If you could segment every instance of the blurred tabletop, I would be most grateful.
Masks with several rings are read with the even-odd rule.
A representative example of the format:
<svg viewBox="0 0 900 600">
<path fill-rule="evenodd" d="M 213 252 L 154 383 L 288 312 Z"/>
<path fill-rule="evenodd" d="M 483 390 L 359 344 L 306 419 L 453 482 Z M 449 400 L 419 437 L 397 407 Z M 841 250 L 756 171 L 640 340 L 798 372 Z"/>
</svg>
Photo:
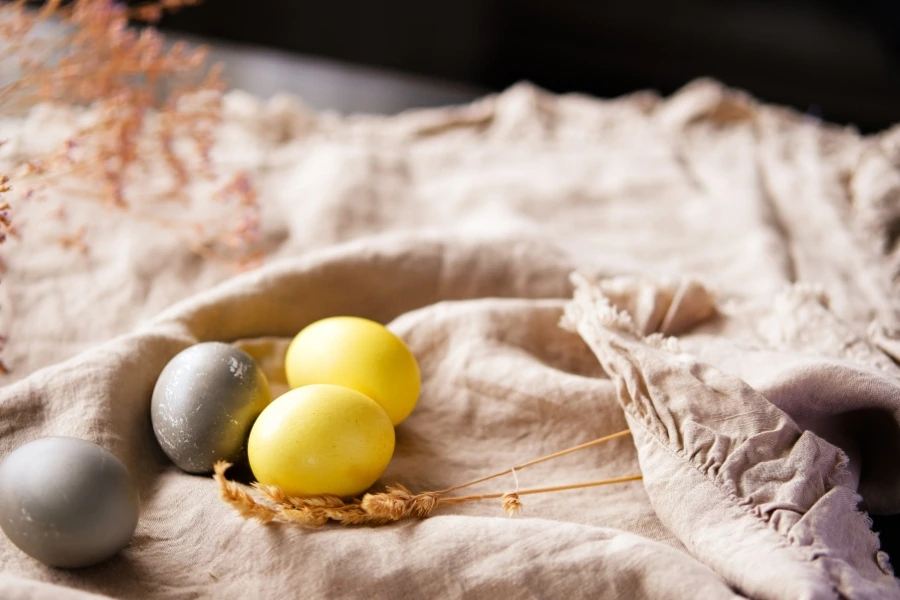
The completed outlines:
<svg viewBox="0 0 900 600">
<path fill-rule="evenodd" d="M 289 93 L 300 97 L 307 105 L 319 110 L 333 110 L 344 114 L 357 113 L 395 114 L 407 109 L 467 103 L 491 90 L 424 76 L 401 73 L 385 69 L 362 66 L 334 60 L 199 37 L 167 32 L 168 37 L 210 46 L 210 62 L 223 64 L 225 78 L 230 86 L 264 98 L 280 93 Z"/>
</svg>

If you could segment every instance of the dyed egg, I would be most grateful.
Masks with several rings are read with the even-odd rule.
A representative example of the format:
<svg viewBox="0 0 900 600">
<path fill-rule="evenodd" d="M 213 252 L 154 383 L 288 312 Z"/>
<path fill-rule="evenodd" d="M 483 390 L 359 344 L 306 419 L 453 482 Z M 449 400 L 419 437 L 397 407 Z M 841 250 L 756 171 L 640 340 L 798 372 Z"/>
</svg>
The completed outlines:
<svg viewBox="0 0 900 600">
<path fill-rule="evenodd" d="M 71 568 L 91 566 L 109 558 L 128 545 L 138 523 L 139 499 L 136 487 L 128 470 L 114 455 L 94 443 L 70 437 L 48 437 L 29 442 L 10 453 L 0 464 L 0 527 L 10 540 L 25 553 L 49 566 Z"/>
<path fill-rule="evenodd" d="M 210 473 L 218 460 L 236 461 L 242 455 L 249 432 L 255 420 L 272 399 L 269 384 L 263 372 L 252 357 L 243 351 L 230 345 L 218 342 L 199 343 L 177 354 L 166 366 L 156 382 L 151 401 L 151 415 L 154 433 L 164 452 L 181 469 L 190 473 Z"/>
<path fill-rule="evenodd" d="M 393 454 L 395 439 L 393 426 L 385 411 L 371 399 L 359 392 L 338 386 L 320 384 L 294 389 L 279 397 L 260 415 L 251 432 L 248 445 L 249 462 L 254 474 L 260 483 L 279 486 L 290 495 L 298 496 L 327 494 L 344 497 L 357 495 L 370 487 L 384 472 Z"/>
<path fill-rule="evenodd" d="M 417 402 L 420 389 L 420 372 L 415 358 L 405 343 L 380 323 L 357 317 L 333 317 L 318 321 L 306 327 L 291 342 L 286 355 L 285 366 L 287 380 L 291 388 L 312 384 L 333 384 L 353 389 L 375 400 L 387 413 L 394 425 L 401 423 L 413 410 Z"/>
</svg>

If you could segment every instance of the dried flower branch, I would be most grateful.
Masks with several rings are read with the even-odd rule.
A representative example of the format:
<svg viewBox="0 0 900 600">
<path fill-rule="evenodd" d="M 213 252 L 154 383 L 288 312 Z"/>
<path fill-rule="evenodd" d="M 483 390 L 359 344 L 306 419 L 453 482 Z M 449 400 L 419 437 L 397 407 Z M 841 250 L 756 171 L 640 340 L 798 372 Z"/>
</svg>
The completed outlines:
<svg viewBox="0 0 900 600">
<path fill-rule="evenodd" d="M 7 110 L 30 106 L 42 101 L 94 106 L 97 121 L 76 131 L 58 150 L 41 160 L 27 160 L 24 175 L 76 175 L 87 181 L 97 181 L 109 204 L 125 207 L 129 169 L 156 157 L 138 151 L 142 138 L 156 138 L 158 151 L 169 167 L 176 185 L 188 182 L 190 169 L 186 159 L 177 155 L 171 144 L 175 134 L 195 142 L 200 156 L 207 156 L 211 130 L 220 119 L 219 93 L 224 88 L 216 72 L 199 82 L 208 50 L 177 43 L 166 49 L 162 36 L 149 26 L 138 31 L 129 27 L 129 18 L 143 15 L 157 18 L 164 11 L 195 3 L 191 0 L 165 0 L 130 9 L 111 0 L 78 0 L 68 3 L 50 0 L 36 13 L 20 1 L 0 5 L 0 43 L 6 52 L 0 59 L 0 68 L 7 83 L 0 87 L 0 108 Z M 182 102 L 185 96 L 206 93 L 207 103 L 196 106 Z"/>
<path fill-rule="evenodd" d="M 62 236 L 60 237 L 59 242 L 63 247 L 76 250 L 82 254 L 87 254 L 89 250 L 87 243 L 85 239 L 86 230 L 85 226 L 81 226 L 78 230 L 71 234 Z"/>
<path fill-rule="evenodd" d="M 10 235 L 14 234 L 15 230 L 12 221 L 11 214 L 11 205 L 7 202 L 3 200 L 0 204 L 0 244 L 4 243 Z M 6 195 L 11 189 L 8 176 L 4 175 L 0 175 L 0 194 Z"/>
<path fill-rule="evenodd" d="M 222 93 L 225 88 L 219 66 L 206 67 L 207 49 L 178 42 L 168 46 L 160 33 L 151 26 L 133 27 L 132 20 L 154 23 L 166 12 L 197 4 L 199 0 L 156 0 L 129 7 L 116 0 L 46 0 L 38 10 L 25 1 L 0 2 L 0 109 L 7 116 L 29 110 L 41 103 L 57 103 L 81 108 L 66 139 L 49 152 L 20 145 L 8 156 L 16 193 L 0 202 L 0 243 L 18 232 L 12 209 L 32 198 L 53 198 L 58 205 L 58 221 L 62 226 L 66 207 L 72 203 L 98 201 L 111 208 L 122 209 L 122 218 L 142 219 L 162 226 L 201 255 L 243 270 L 257 265 L 261 259 L 258 200 L 248 174 L 223 172 L 214 162 L 212 150 L 222 117 Z M 61 246 L 85 254 L 91 237 L 106 235 L 106 230 L 89 226 L 59 237 Z M 218 200 L 205 199 L 189 191 L 206 181 L 223 188 Z M 176 218 L 161 218 L 165 204 L 174 199 L 193 203 L 195 210 L 170 211 Z M 9 177 L 1 176 L 0 193 L 9 192 Z M 220 202 L 215 212 L 208 209 L 207 202 Z"/>
<path fill-rule="evenodd" d="M 0 244 L 5 243 L 10 235 L 16 235 L 16 230 L 11 217 L 11 208 L 8 202 L 4 200 L 0 200 Z M 9 182 L 9 178 L 5 175 L 0 175 L 0 196 L 6 195 L 11 189 Z M 10 371 L 6 364 L 0 359 L 0 374 L 8 374 Z M 7 342 L 6 336 L 0 335 L 0 351 L 1 353 Z M 0 272 L 5 272 L 5 263 L 0 256 Z"/>
<path fill-rule="evenodd" d="M 16 178 L 29 185 L 20 186 L 23 196 L 32 194 L 35 185 L 53 185 L 74 178 L 110 207 L 125 208 L 137 203 L 151 204 L 164 200 L 183 198 L 189 185 L 195 179 L 217 177 L 211 154 L 217 126 L 221 123 L 223 84 L 220 65 L 205 68 L 207 49 L 178 42 L 167 47 L 160 33 L 151 27 L 131 28 L 128 19 L 158 20 L 163 13 L 196 4 L 198 0 L 162 0 L 129 7 L 111 0 L 48 0 L 38 12 L 27 7 L 25 2 L 0 2 L 0 96 L 0 109 L 7 112 L 49 101 L 90 107 L 90 122 L 75 130 L 58 148 L 48 154 L 20 157 Z M 222 220 L 222 231 L 194 241 L 210 253 L 225 254 L 240 261 L 247 254 L 257 254 L 259 213 L 256 194 L 247 173 L 228 174 L 218 197 L 226 199 L 225 212 L 233 207 L 238 214 Z M 171 184 L 167 190 L 153 194 L 136 185 L 140 173 L 160 174 Z M 170 222 L 169 227 L 188 239 L 195 228 L 193 222 Z"/>
<path fill-rule="evenodd" d="M 224 473 L 232 465 L 220 461 L 215 466 L 214 478 L 218 484 L 221 496 L 245 518 L 258 520 L 263 523 L 274 522 L 292 523 L 310 527 L 320 527 L 331 521 L 349 525 L 381 525 L 409 518 L 427 518 L 439 507 L 501 497 L 504 511 L 511 517 L 521 509 L 520 495 L 555 492 L 641 480 L 642 474 L 567 485 L 519 490 L 516 477 L 516 492 L 447 497 L 446 493 L 504 474 L 523 468 L 519 466 L 479 480 L 440 491 L 415 494 L 400 485 L 389 486 L 384 493 L 366 494 L 361 498 L 346 501 L 334 496 L 291 497 L 278 487 L 254 483 L 251 489 L 226 479 Z M 628 434 L 627 430 L 527 462 L 524 466 L 536 464 Z M 255 489 L 263 498 L 258 499 L 250 492 Z"/>
</svg>

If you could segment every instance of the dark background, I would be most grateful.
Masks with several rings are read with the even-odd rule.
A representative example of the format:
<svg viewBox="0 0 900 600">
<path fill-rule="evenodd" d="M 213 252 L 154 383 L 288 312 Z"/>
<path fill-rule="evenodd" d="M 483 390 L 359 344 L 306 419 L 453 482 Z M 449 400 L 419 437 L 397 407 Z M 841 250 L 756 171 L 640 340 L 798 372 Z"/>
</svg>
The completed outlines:
<svg viewBox="0 0 900 600">
<path fill-rule="evenodd" d="M 495 91 L 524 79 L 556 92 L 578 91 L 609 97 L 649 87 L 667 95 L 698 76 L 712 76 L 732 86 L 744 88 L 766 101 L 787 104 L 833 122 L 855 124 L 867 133 L 900 121 L 900 0 L 632 0 L 617 2 L 566 0 L 457 0 L 453 2 L 428 2 L 409 0 L 315 2 L 300 0 L 210 0 L 163 19 L 163 28 L 446 79 Z"/>
</svg>

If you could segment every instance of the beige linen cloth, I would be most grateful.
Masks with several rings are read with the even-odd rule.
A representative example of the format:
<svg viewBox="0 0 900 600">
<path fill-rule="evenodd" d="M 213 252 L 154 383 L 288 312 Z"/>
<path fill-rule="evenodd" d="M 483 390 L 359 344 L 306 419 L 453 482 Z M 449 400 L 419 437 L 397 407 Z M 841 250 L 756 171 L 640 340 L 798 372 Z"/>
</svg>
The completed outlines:
<svg viewBox="0 0 900 600">
<path fill-rule="evenodd" d="M 900 209 L 900 128 L 867 138 L 756 101 L 702 80 L 666 100 L 644 93 L 610 101 L 548 94 L 524 84 L 464 107 L 411 112 L 392 117 L 317 115 L 286 97 L 263 102 L 238 92 L 229 95 L 217 153 L 227 165 L 248 169 L 258 182 L 269 261 L 259 269 L 235 277 L 146 220 L 58 197 L 28 205 L 23 240 L 9 248 L 1 306 L 10 341 L 4 358 L 13 370 L 0 394 L 0 456 L 41 435 L 71 435 L 93 440 L 120 456 L 139 481 L 143 512 L 133 543 L 116 558 L 94 568 L 66 571 L 43 567 L 0 539 L 0 595 L 4 598 L 256 598 L 330 597 L 605 598 L 900 598 L 900 589 L 864 511 L 900 512 L 900 349 L 897 286 Z M 164 458 L 151 433 L 148 406 L 155 379 L 171 356 L 199 340 L 238 341 L 262 361 L 277 387 L 284 382 L 278 366 L 286 340 L 315 319 L 346 313 L 387 322 L 411 347 L 422 367 L 423 389 L 417 410 L 398 430 L 395 457 L 379 485 L 398 482 L 416 491 L 442 489 L 630 426 L 633 435 L 521 471 L 521 488 L 574 483 L 643 472 L 644 481 L 525 497 L 521 514 L 507 519 L 496 500 L 448 507 L 428 519 L 375 528 L 263 526 L 243 520 L 219 499 L 212 479 L 181 473 Z M 0 123 L 7 159 L 61 136 L 72 119 L 71 109 L 43 107 L 24 120 Z M 95 230 L 87 256 L 58 247 L 59 223 L 40 217 L 57 202 Z M 508 477 L 480 485 L 483 492 L 512 491 L 516 483 Z"/>
</svg>

